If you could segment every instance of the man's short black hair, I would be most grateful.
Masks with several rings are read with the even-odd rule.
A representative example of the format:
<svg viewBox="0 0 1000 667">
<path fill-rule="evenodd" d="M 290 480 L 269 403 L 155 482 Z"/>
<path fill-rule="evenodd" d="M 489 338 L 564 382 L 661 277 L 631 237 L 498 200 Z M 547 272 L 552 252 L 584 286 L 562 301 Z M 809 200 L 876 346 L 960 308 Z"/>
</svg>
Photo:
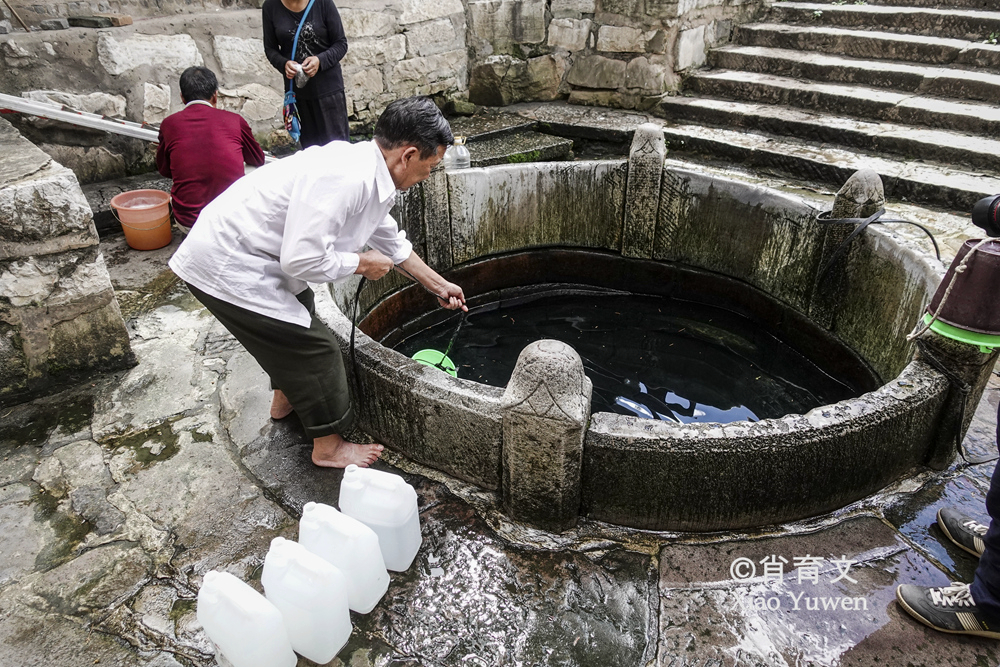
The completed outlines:
<svg viewBox="0 0 1000 667">
<path fill-rule="evenodd" d="M 452 144 L 454 139 L 450 126 L 439 109 L 428 96 L 418 96 L 396 100 L 387 106 L 379 118 L 374 129 L 374 138 L 382 148 L 390 150 L 411 144 L 419 149 L 421 158 L 426 159 L 437 153 L 439 146 Z"/>
<path fill-rule="evenodd" d="M 181 75 L 179 85 L 182 98 L 186 103 L 196 100 L 209 101 L 219 88 L 217 78 L 213 71 L 205 67 L 192 66 L 186 69 Z"/>
</svg>

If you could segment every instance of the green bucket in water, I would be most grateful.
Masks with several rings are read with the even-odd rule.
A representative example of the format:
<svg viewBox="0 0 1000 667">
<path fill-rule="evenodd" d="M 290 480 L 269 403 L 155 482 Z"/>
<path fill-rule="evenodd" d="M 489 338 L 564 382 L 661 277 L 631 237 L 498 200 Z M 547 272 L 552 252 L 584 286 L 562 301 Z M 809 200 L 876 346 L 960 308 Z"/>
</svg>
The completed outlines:
<svg viewBox="0 0 1000 667">
<path fill-rule="evenodd" d="M 412 355 L 412 358 L 420 363 L 437 368 L 444 371 L 452 376 L 457 378 L 457 368 L 453 361 L 443 353 L 437 350 L 429 349 L 425 349 L 419 351 Z"/>
</svg>

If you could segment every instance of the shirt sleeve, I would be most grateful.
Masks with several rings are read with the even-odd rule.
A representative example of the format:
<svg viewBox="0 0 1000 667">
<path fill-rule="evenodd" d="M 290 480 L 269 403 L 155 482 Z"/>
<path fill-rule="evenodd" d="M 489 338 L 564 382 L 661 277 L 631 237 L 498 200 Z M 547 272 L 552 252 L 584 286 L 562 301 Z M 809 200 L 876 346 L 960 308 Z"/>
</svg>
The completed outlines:
<svg viewBox="0 0 1000 667">
<path fill-rule="evenodd" d="M 355 273 L 359 263 L 359 256 L 353 252 L 339 252 L 334 249 L 336 240 L 349 217 L 362 208 L 366 199 L 364 182 L 330 184 L 321 174 L 309 173 L 300 176 L 293 185 L 289 201 L 280 253 L 281 271 L 292 277 L 305 281 L 319 283 L 332 282 Z"/>
<path fill-rule="evenodd" d="M 281 54 L 276 28 L 274 24 L 273 10 L 271 2 L 265 2 L 262 8 L 262 39 L 266 57 L 275 69 L 284 76 L 284 67 L 289 58 Z"/>
<path fill-rule="evenodd" d="M 412 244 L 406 237 L 405 231 L 399 229 L 396 220 L 387 214 L 383 220 L 377 227 L 368 241 L 368 245 L 391 258 L 394 264 L 399 264 L 408 259 L 412 251 Z"/>
<path fill-rule="evenodd" d="M 318 0 L 325 3 L 323 16 L 325 21 L 327 32 L 331 43 L 330 47 L 317 55 L 320 61 L 321 69 L 328 69 L 341 61 L 348 49 L 348 43 L 339 12 L 332 0 Z"/>
<path fill-rule="evenodd" d="M 240 116 L 241 144 L 244 163 L 257 167 L 264 165 L 265 157 L 263 151 L 253 135 L 252 131 L 245 119 Z"/>
<path fill-rule="evenodd" d="M 156 154 L 156 163 L 157 171 L 163 176 L 167 178 L 172 178 L 171 173 L 169 155 L 164 138 L 161 124 L 158 134 L 158 144 Z"/>
</svg>

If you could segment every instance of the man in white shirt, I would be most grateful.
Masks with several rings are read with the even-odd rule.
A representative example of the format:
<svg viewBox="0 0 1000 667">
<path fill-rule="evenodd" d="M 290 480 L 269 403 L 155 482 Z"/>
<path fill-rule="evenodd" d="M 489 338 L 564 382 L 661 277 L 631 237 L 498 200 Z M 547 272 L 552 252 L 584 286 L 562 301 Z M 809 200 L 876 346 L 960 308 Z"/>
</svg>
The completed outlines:
<svg viewBox="0 0 1000 667">
<path fill-rule="evenodd" d="M 309 282 L 326 283 L 357 274 L 376 281 L 398 265 L 439 296 L 442 307 L 466 310 L 463 289 L 440 276 L 420 259 L 389 213 L 397 189 L 403 190 L 427 178 L 453 140 L 449 125 L 429 97 L 415 97 L 392 102 L 378 119 L 373 141 L 354 144 L 337 141 L 314 147 L 265 166 L 240 179 L 202 210 L 198 222 L 168 264 L 193 293 L 250 352 L 270 377 L 274 391 L 270 416 L 280 420 L 295 410 L 313 442 L 312 462 L 325 467 L 367 466 L 380 456 L 382 445 L 350 443 L 341 436 L 351 429 L 354 419 L 342 357 L 336 339 L 316 317 Z M 373 249 L 359 253 L 366 244 Z"/>
</svg>

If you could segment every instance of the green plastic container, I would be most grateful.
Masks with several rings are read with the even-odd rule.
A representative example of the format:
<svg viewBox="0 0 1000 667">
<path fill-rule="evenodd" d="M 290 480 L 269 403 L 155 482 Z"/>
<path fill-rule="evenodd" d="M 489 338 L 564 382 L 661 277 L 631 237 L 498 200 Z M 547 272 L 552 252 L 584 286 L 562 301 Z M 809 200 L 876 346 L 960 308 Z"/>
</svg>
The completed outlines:
<svg viewBox="0 0 1000 667">
<path fill-rule="evenodd" d="M 428 349 L 417 351 L 411 358 L 423 364 L 440 369 L 457 378 L 457 368 L 453 361 L 438 350 Z"/>
</svg>

